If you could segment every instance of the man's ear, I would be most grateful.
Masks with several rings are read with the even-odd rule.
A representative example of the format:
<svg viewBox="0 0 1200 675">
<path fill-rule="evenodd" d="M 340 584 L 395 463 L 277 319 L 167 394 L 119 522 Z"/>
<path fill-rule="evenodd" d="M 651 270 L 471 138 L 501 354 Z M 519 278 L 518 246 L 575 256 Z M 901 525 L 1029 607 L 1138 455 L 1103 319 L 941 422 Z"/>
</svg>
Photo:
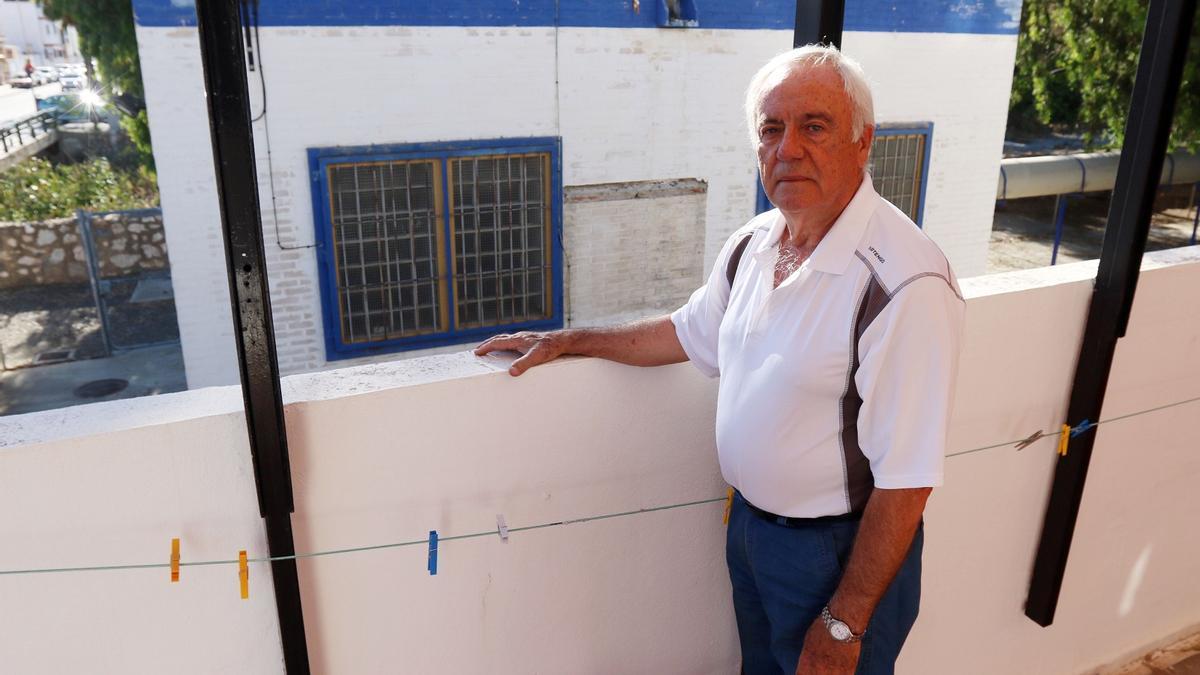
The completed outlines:
<svg viewBox="0 0 1200 675">
<path fill-rule="evenodd" d="M 874 125 L 864 125 L 862 133 L 858 141 L 860 145 L 859 150 L 861 160 L 865 168 L 868 159 L 873 140 L 875 128 Z"/>
</svg>

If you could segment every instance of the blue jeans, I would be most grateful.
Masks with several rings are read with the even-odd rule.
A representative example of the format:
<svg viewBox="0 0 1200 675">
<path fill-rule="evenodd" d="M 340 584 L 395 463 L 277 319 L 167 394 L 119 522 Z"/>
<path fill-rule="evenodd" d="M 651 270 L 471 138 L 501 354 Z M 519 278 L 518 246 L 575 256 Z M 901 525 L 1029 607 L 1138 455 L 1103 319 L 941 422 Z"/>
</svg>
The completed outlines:
<svg viewBox="0 0 1200 675">
<path fill-rule="evenodd" d="M 763 520 L 750 512 L 740 494 L 735 494 L 727 534 L 727 560 L 733 592 L 733 599 L 742 653 L 742 672 L 746 675 L 794 675 L 806 634 L 838 586 L 858 529 L 858 521 L 816 523 L 810 527 L 788 528 Z M 868 624 L 856 675 L 892 675 L 895 661 L 918 613 L 924 525 L 917 529 L 911 549 Z"/>
</svg>

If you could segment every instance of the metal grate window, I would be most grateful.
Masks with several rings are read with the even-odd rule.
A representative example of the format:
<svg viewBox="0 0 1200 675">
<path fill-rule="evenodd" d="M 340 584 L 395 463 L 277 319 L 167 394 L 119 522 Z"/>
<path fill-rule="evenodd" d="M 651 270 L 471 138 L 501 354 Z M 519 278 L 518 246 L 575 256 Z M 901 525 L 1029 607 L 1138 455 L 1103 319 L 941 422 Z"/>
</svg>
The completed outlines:
<svg viewBox="0 0 1200 675">
<path fill-rule="evenodd" d="M 906 129 L 884 128 L 878 130 L 873 141 L 868 170 L 872 177 L 874 187 L 878 193 L 905 213 L 915 222 L 920 222 L 922 189 L 926 173 L 927 146 L 929 135 L 928 129 Z"/>
<path fill-rule="evenodd" d="M 437 207 L 441 194 L 435 162 L 423 160 L 332 165 L 328 166 L 333 243 L 342 336 L 345 342 L 377 341 L 446 330 L 446 300 L 441 283 L 441 228 L 437 226 Z"/>
<path fill-rule="evenodd" d="M 456 319 L 460 327 L 491 326 L 548 318 L 551 312 L 549 251 L 551 243 L 550 221 L 549 154 L 538 154 L 476 157 L 450 160 L 453 251 L 455 277 Z"/>
<path fill-rule="evenodd" d="M 558 138 L 530 138 L 383 146 L 310 149 L 327 356 L 331 359 L 351 357 L 369 351 L 402 350 L 475 341 L 500 331 L 538 330 L 561 327 L 562 268 L 554 245 L 562 221 Z"/>
</svg>

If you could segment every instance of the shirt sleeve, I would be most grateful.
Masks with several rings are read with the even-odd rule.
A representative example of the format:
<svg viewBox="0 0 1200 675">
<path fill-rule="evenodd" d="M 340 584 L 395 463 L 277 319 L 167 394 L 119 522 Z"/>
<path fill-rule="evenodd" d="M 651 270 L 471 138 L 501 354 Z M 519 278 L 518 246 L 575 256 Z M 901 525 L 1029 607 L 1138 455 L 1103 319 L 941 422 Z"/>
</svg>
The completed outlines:
<svg viewBox="0 0 1200 675">
<path fill-rule="evenodd" d="M 862 403 L 857 424 L 860 446 L 869 461 L 876 486 L 887 489 L 941 486 L 944 459 L 962 335 L 965 305 L 953 288 L 939 275 L 920 278 L 899 289 L 859 339 L 860 366 L 854 378 Z"/>
<path fill-rule="evenodd" d="M 726 274 L 727 265 L 737 242 L 750 234 L 743 228 L 728 239 L 717 257 L 706 283 L 695 291 L 686 303 L 670 316 L 677 336 L 690 361 L 702 372 L 709 377 L 719 376 L 718 355 L 718 334 L 730 296 L 730 286 Z"/>
</svg>

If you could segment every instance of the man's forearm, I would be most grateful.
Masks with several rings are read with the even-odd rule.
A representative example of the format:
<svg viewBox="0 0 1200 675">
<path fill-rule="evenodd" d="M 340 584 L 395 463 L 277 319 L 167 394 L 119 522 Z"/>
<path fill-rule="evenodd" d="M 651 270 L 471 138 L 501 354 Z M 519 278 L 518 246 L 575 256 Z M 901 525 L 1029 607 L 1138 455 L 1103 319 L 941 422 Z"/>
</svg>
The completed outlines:
<svg viewBox="0 0 1200 675">
<path fill-rule="evenodd" d="M 891 489 L 877 489 L 873 491 L 865 509 L 848 564 L 837 589 L 829 604 L 831 615 L 847 623 L 856 634 L 865 630 L 873 612 L 895 576 L 909 551 L 931 488 Z"/>
<path fill-rule="evenodd" d="M 545 363 L 565 354 L 571 354 L 598 357 L 630 365 L 655 366 L 681 362 L 687 360 L 669 315 L 608 328 L 572 329 L 547 332 L 522 332 L 511 335 L 498 335 L 477 346 L 473 353 L 480 356 L 496 351 L 511 350 L 523 354 L 508 368 L 511 375 L 518 376 L 530 368 Z"/>
<path fill-rule="evenodd" d="M 687 361 L 687 356 L 679 341 L 673 324 L 669 316 L 660 316 L 611 327 L 566 330 L 567 346 L 566 353 L 596 357 L 636 366 L 657 366 Z"/>
</svg>

